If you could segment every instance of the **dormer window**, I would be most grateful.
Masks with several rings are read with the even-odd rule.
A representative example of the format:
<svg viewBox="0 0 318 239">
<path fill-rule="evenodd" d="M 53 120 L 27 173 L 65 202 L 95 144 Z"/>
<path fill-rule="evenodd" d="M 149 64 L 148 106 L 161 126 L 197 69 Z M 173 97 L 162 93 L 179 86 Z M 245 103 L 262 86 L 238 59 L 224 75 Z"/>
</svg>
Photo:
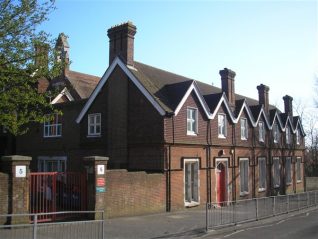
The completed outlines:
<svg viewBox="0 0 318 239">
<path fill-rule="evenodd" d="M 300 143 L 300 134 L 298 128 L 296 131 L 296 144 L 299 145 Z"/>
<path fill-rule="evenodd" d="M 264 122 L 260 121 L 258 125 L 259 127 L 259 142 L 264 142 L 265 140 L 265 131 Z"/>
<path fill-rule="evenodd" d="M 240 121 L 241 125 L 241 140 L 247 140 L 248 138 L 248 125 L 247 120 L 246 118 L 242 118 Z"/>
<path fill-rule="evenodd" d="M 44 133 L 43 136 L 46 137 L 58 137 L 62 136 L 62 128 L 61 117 L 57 114 L 52 115 L 54 116 L 47 115 L 48 118 L 50 118 L 49 120 L 45 121 L 43 126 L 44 130 L 43 129 Z"/>
<path fill-rule="evenodd" d="M 227 134 L 227 127 L 226 127 L 227 125 L 226 118 L 225 114 L 218 114 L 218 137 L 221 138 L 226 138 Z"/>
<path fill-rule="evenodd" d="M 286 132 L 285 130 L 286 136 L 286 144 L 288 144 L 289 146 L 290 142 L 290 138 L 291 140 L 290 133 L 290 128 L 288 127 L 286 127 Z"/>
<path fill-rule="evenodd" d="M 194 108 L 187 108 L 187 135 L 197 135 L 198 131 L 198 109 Z"/>
<path fill-rule="evenodd" d="M 280 136 L 280 132 L 279 129 L 278 124 L 275 123 L 273 127 L 274 141 L 274 143 L 279 143 Z"/>
<path fill-rule="evenodd" d="M 101 134 L 101 114 L 99 113 L 95 113 L 97 114 L 89 114 L 88 117 L 88 136 L 100 136 Z"/>
</svg>

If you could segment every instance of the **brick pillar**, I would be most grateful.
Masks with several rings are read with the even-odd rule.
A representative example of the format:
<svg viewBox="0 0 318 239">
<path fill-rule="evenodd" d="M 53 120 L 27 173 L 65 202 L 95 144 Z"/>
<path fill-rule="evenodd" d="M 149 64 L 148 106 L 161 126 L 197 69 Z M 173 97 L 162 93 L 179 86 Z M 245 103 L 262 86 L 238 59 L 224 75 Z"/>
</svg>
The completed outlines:
<svg viewBox="0 0 318 239">
<path fill-rule="evenodd" d="M 108 157 L 94 156 L 83 157 L 85 167 L 87 171 L 88 175 L 87 190 L 88 199 L 87 200 L 88 210 L 96 211 L 97 210 L 104 210 L 106 213 L 105 197 L 106 189 L 107 191 L 106 184 L 106 175 L 107 163 L 109 159 Z M 101 213 L 95 214 L 95 219 L 101 219 Z"/>
<path fill-rule="evenodd" d="M 32 159 L 31 157 L 15 155 L 11 156 L 4 156 L 1 158 L 0 165 L 1 171 L 8 174 L 8 214 L 25 214 L 29 213 L 29 166 Z M 29 218 L 26 216 L 22 217 L 18 217 L 8 218 L 8 222 L 12 224 L 25 223 L 29 223 Z"/>
</svg>

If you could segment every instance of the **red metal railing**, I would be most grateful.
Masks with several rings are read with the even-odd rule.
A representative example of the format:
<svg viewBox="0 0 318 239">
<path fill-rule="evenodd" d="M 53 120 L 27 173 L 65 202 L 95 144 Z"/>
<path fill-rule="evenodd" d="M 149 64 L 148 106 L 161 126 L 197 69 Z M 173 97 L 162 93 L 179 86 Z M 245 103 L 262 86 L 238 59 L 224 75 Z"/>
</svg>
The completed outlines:
<svg viewBox="0 0 318 239">
<path fill-rule="evenodd" d="M 45 213 L 61 211 L 79 211 L 87 209 L 87 198 L 86 175 L 85 173 L 69 172 L 62 173 L 58 172 L 40 172 L 38 173 L 30 173 L 30 213 Z M 52 215 L 46 215 L 40 216 L 39 221 L 53 221 L 61 219 L 59 215 L 58 219 L 55 213 Z M 67 214 L 61 214 L 64 218 L 70 216 Z"/>
</svg>

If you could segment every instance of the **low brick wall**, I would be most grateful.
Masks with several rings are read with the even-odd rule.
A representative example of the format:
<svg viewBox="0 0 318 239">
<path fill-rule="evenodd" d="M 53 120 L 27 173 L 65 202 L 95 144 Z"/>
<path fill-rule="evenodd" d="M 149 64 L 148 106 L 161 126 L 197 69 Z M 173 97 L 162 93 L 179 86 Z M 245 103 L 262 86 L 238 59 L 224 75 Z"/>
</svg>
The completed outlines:
<svg viewBox="0 0 318 239">
<path fill-rule="evenodd" d="M 9 200 L 8 202 L 9 185 L 9 181 L 8 183 L 9 178 L 8 174 L 7 174 L 0 172 L 0 210 L 0 214 L 8 214 L 8 206 Z M 0 225 L 5 223 L 6 222 L 6 218 L 2 217 L 0 217 Z"/>
<path fill-rule="evenodd" d="M 307 177 L 305 178 L 306 182 L 306 191 L 309 191 L 318 190 L 318 177 Z"/>
<path fill-rule="evenodd" d="M 156 173 L 151 174 L 144 172 L 129 172 L 126 170 L 106 170 L 106 195 L 105 197 L 106 217 L 110 218 L 113 217 L 148 214 L 161 212 L 165 212 L 165 180 L 164 174 Z"/>
</svg>

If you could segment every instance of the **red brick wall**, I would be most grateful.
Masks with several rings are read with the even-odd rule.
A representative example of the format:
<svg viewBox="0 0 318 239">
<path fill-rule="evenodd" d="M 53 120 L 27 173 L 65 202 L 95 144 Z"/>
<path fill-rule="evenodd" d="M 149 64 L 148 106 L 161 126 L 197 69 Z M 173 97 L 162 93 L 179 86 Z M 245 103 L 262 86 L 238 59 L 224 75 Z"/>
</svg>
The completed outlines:
<svg viewBox="0 0 318 239">
<path fill-rule="evenodd" d="M 1 204 L 0 210 L 0 214 L 8 214 L 8 206 L 9 200 L 8 202 L 9 185 L 9 181 L 8 183 L 9 178 L 8 174 L 7 174 L 0 172 L 0 206 Z M 0 225 L 5 223 L 6 219 L 7 218 L 1 217 L 0 218 Z"/>
<path fill-rule="evenodd" d="M 142 171 L 136 172 L 128 172 L 125 170 L 108 170 L 106 173 L 106 194 L 105 198 L 106 214 L 107 217 L 113 217 L 148 214 L 152 213 L 165 212 L 166 205 L 165 202 L 165 178 L 164 174 L 157 173 L 155 174 L 148 174 Z"/>
</svg>

